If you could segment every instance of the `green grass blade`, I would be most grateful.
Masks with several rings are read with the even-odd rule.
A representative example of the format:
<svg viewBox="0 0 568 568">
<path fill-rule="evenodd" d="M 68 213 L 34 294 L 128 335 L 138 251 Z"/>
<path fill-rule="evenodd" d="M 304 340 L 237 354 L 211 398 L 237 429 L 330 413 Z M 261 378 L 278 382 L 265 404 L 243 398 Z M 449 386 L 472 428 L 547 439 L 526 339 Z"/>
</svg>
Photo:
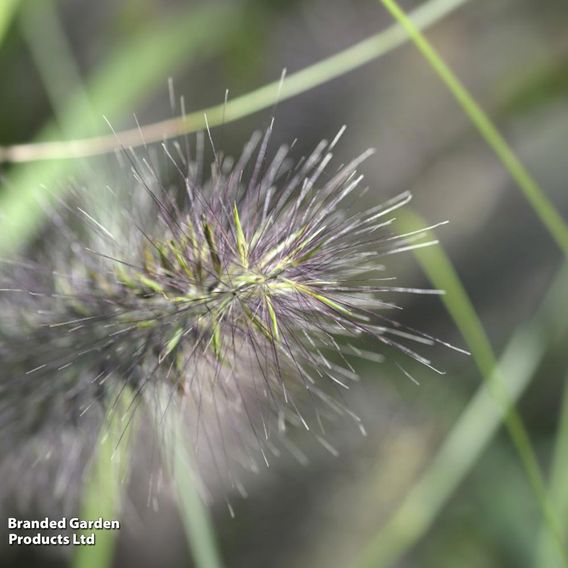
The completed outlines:
<svg viewBox="0 0 568 568">
<path fill-rule="evenodd" d="M 568 485 L 566 481 L 568 477 L 568 376 L 565 383 L 558 432 L 556 437 L 552 467 L 549 485 L 549 500 L 555 504 L 560 514 L 561 527 L 563 534 L 568 534 Z M 541 531 L 535 566 L 540 567 L 555 568 L 563 566 L 562 560 L 550 535 L 544 526 Z"/>
<path fill-rule="evenodd" d="M 207 509 L 196 489 L 196 484 L 191 463 L 187 454 L 184 441 L 180 439 L 177 443 L 175 456 L 174 473 L 180 504 L 180 511 L 187 538 L 196 568 L 221 568 L 222 564 L 215 537 L 215 532 Z"/>
<path fill-rule="evenodd" d="M 15 14 L 17 8 L 20 3 L 20 0 L 3 0 L 0 4 L 0 44 L 1 44 L 6 33 Z"/>
<path fill-rule="evenodd" d="M 78 115 L 93 128 L 96 122 L 92 107 L 82 84 L 80 73 L 58 16 L 57 9 L 52 0 L 44 0 L 40 3 L 26 3 L 20 13 L 20 26 L 25 40 L 45 88 L 59 125 L 64 135 L 69 136 L 77 129 L 74 121 Z M 77 111 L 73 113 L 66 112 L 70 100 L 69 93 L 73 93 L 73 104 L 77 106 Z"/>
<path fill-rule="evenodd" d="M 406 497 L 398 510 L 372 541 L 362 557 L 361 566 L 390 566 L 428 530 L 436 516 L 492 437 L 503 420 L 506 426 L 540 506 L 547 529 L 564 558 L 564 566 L 568 565 L 562 545 L 562 533 L 559 522 L 547 496 L 540 468 L 525 428 L 513 405 L 528 384 L 546 349 L 545 334 L 547 327 L 544 321 L 555 315 L 559 317 L 556 305 L 562 305 L 568 298 L 566 291 L 567 274 L 560 277 L 547 301 L 533 322 L 517 331 L 501 360 L 497 362 L 479 319 L 453 267 L 440 246 L 415 250 L 421 266 L 435 287 L 446 290 L 442 299 L 464 338 L 484 380 L 484 384 L 462 414 L 437 453 L 429 468 Z M 401 234 L 425 225 L 417 216 L 407 213 L 399 216 Z"/>
<path fill-rule="evenodd" d="M 79 516 L 82 519 L 94 519 L 101 517 L 107 520 L 119 520 L 121 499 L 126 479 L 128 475 L 132 440 L 131 431 L 134 426 L 126 421 L 130 418 L 129 409 L 132 399 L 132 393 L 126 389 L 109 412 L 101 429 L 101 435 L 83 492 L 83 500 Z M 72 568 L 104 568 L 112 565 L 114 550 L 118 535 L 118 531 L 102 530 L 96 532 L 96 546 L 75 546 L 72 564 Z"/>
<path fill-rule="evenodd" d="M 445 84 L 487 143 L 494 151 L 517 184 L 554 240 L 568 258 L 568 226 L 565 221 L 550 202 L 542 190 L 521 162 L 486 114 L 451 70 L 445 63 L 434 48 L 400 7 L 395 0 L 381 0 L 387 9 L 406 31 L 427 61 Z"/>
</svg>

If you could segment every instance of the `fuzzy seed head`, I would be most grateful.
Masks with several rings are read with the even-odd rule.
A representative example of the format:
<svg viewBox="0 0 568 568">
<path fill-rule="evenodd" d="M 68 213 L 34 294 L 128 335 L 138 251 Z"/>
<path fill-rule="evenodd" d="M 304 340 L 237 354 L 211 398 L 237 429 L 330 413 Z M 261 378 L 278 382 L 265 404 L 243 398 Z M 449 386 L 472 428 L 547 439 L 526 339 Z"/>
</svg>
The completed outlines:
<svg viewBox="0 0 568 568">
<path fill-rule="evenodd" d="M 53 210 L 54 224 L 65 238 L 53 241 L 51 261 L 18 265 L 2 286 L 9 316 L 0 331 L 0 353 L 2 357 L 0 412 L 2 455 L 10 455 L 17 446 L 22 450 L 15 475 L 28 464 L 48 462 L 53 444 L 45 439 L 77 432 L 87 424 L 98 424 L 121 390 L 131 389 L 135 401 L 132 406 L 159 422 L 165 406 L 182 412 L 188 425 L 188 440 L 199 454 L 208 454 L 217 476 L 238 489 L 240 469 L 256 470 L 284 448 L 303 461 L 303 455 L 286 434 L 290 426 L 310 430 L 333 453 L 333 447 L 325 437 L 325 420 L 346 413 L 362 428 L 359 418 L 335 395 L 358 379 L 349 357 L 379 358 L 381 353 L 364 351 L 354 344 L 354 338 L 364 335 L 382 345 L 396 346 L 421 362 L 429 363 L 401 341 L 405 339 L 429 342 L 427 336 L 412 333 L 391 322 L 384 313 L 394 306 L 385 294 L 403 289 L 386 287 L 381 257 L 411 246 L 422 234 L 399 237 L 389 232 L 395 210 L 410 201 L 407 193 L 362 213 L 356 205 L 364 190 L 357 168 L 370 152 L 333 171 L 330 164 L 335 143 L 320 142 L 311 154 L 293 165 L 284 146 L 268 159 L 271 129 L 262 136 L 255 133 L 236 162 L 216 154 L 209 179 L 203 182 L 203 138 L 198 136 L 195 157 L 180 143 L 162 147 L 159 162 L 167 161 L 175 175 L 170 182 L 150 155 L 126 151 L 122 159 L 133 174 L 122 189 L 110 188 L 103 198 L 90 190 Z M 62 471 L 81 470 L 63 460 Z"/>
</svg>

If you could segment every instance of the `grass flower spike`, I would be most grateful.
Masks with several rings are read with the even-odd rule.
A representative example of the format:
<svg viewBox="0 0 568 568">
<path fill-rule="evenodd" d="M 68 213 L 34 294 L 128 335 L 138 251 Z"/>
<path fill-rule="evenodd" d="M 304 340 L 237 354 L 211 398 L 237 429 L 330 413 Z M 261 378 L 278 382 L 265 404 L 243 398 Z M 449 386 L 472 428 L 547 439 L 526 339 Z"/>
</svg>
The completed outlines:
<svg viewBox="0 0 568 568">
<path fill-rule="evenodd" d="M 341 392 L 358 379 L 350 357 L 381 358 L 380 349 L 366 352 L 353 339 L 364 334 L 382 345 L 398 348 L 428 366 L 430 362 L 406 345 L 410 341 L 431 344 L 434 339 L 392 322 L 386 313 L 394 308 L 391 292 L 432 292 L 391 286 L 380 257 L 425 244 L 422 231 L 397 237 L 389 231 L 396 210 L 411 200 L 408 192 L 362 213 L 356 207 L 365 189 L 357 169 L 371 151 L 331 171 L 332 151 L 342 132 L 330 143 L 323 141 L 308 156 L 293 165 L 284 146 L 268 159 L 272 127 L 265 134 L 255 133 L 236 162 L 215 151 L 210 176 L 203 178 L 204 135 L 198 136 L 194 153 L 187 140 L 162 145 L 157 159 L 155 148 L 141 154 L 125 150 L 123 159 L 132 172 L 124 189 L 108 187 L 104 195 L 85 190 L 53 211 L 54 224 L 66 239 L 49 243 L 50 263 L 17 264 L 2 288 L 10 315 L 3 326 L 0 416 L 2 423 L 2 456 L 10 456 L 16 447 L 22 459 L 4 459 L 2 467 L 18 477 L 23 469 L 35 476 L 52 459 L 55 445 L 65 453 L 70 438 L 78 445 L 75 454 L 62 456 L 55 470 L 60 481 L 81 470 L 81 456 L 90 451 L 83 429 L 91 433 L 121 391 L 129 388 L 133 394 L 129 414 L 137 409 L 160 422 L 164 412 L 181 410 L 188 427 L 188 442 L 212 466 L 219 480 L 242 491 L 239 470 L 256 470 L 285 448 L 302 461 L 306 458 L 286 433 L 291 426 L 310 430 L 327 450 L 336 453 L 325 433 L 325 423 L 335 415 L 349 415 L 363 431 L 361 422 L 342 400 Z M 162 173 L 165 161 L 171 173 Z"/>
</svg>

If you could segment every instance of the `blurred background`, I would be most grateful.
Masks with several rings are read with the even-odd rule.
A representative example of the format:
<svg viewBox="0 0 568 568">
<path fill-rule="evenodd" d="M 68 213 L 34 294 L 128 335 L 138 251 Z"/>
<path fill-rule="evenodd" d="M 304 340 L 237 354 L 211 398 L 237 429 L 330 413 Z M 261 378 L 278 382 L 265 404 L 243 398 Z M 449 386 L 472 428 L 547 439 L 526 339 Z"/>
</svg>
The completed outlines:
<svg viewBox="0 0 568 568">
<path fill-rule="evenodd" d="M 369 435 L 363 438 L 353 425 L 338 421 L 330 435 L 341 454 L 334 459 L 308 437 L 301 443 L 311 461 L 305 468 L 286 458 L 247 483 L 249 498 L 235 502 L 236 519 L 231 518 L 222 502 L 210 510 L 221 555 L 226 567 L 339 567 L 359 565 L 363 556 L 368 566 L 493 568 L 555 565 L 554 554 L 545 556 L 542 514 L 510 437 L 501 427 L 483 438 L 492 410 L 474 412 L 463 436 L 435 476 L 430 473 L 447 438 L 456 434 L 464 412 L 469 412 L 483 381 L 475 360 L 439 346 L 427 354 L 447 374 L 438 375 L 424 367 L 410 365 L 418 387 L 395 366 L 396 354 L 382 365 L 360 365 L 362 381 L 347 397 L 353 410 L 362 416 Z M 372 146 L 378 151 L 362 168 L 370 188 L 362 207 L 371 207 L 407 189 L 414 193 L 413 209 L 429 223 L 451 220 L 436 232 L 468 295 L 497 356 L 524 333 L 536 352 L 521 349 L 516 370 L 527 375 L 518 390 L 518 406 L 551 493 L 566 468 L 566 436 L 562 422 L 566 362 L 565 304 L 547 301 L 548 292 L 562 264 L 562 254 L 513 181 L 413 45 L 407 45 L 277 105 L 274 144 L 299 139 L 292 155 L 300 157 L 347 125 L 335 162 L 346 161 Z M 168 77 L 190 112 L 222 102 L 227 88 L 231 99 L 278 79 L 283 68 L 292 73 L 393 25 L 381 3 L 370 0 L 210 0 L 202 2 L 183 0 L 0 0 L 8 6 L 0 32 L 0 146 L 109 133 L 103 114 L 117 130 L 134 126 L 133 112 L 142 125 L 171 117 Z M 428 30 L 427 35 L 497 125 L 563 217 L 568 217 L 568 4 L 559 0 L 477 0 L 464 3 Z M 176 507 L 165 498 L 158 511 L 135 502 L 146 475 L 142 467 L 132 471 L 132 508 L 118 538 L 114 566 L 191 566 L 193 560 Z M 404 297 L 400 321 L 464 348 L 472 350 L 438 296 Z M 2 163 L 0 193 L 18 193 L 21 184 L 56 186 L 78 174 L 79 164 L 67 162 Z M 217 146 L 236 156 L 252 131 L 269 125 L 271 108 L 212 130 Z M 8 550 L 2 542 L 3 566 L 61 566 L 69 559 L 57 548 Z M 389 268 L 404 286 L 431 286 L 412 252 L 389 260 Z M 33 252 L 42 219 L 36 218 L 21 249 Z M 566 527 L 566 499 L 561 489 L 554 499 Z M 412 493 L 426 475 L 433 492 Z M 426 2 L 402 2 L 408 12 Z"/>
</svg>

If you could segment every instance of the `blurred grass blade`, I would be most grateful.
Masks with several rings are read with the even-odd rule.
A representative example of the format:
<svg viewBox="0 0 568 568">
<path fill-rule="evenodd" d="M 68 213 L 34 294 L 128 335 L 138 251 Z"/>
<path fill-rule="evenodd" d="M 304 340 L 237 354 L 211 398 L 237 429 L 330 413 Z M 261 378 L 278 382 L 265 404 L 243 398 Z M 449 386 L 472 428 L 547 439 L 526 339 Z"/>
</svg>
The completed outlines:
<svg viewBox="0 0 568 568">
<path fill-rule="evenodd" d="M 43 0 L 39 3 L 26 3 L 20 13 L 20 27 L 42 81 L 45 87 L 59 126 L 66 137 L 72 136 L 76 126 L 74 121 L 80 114 L 83 122 L 89 125 L 90 129 L 94 129 L 95 125 L 100 122 L 100 118 L 96 119 L 93 110 L 83 86 L 79 69 L 58 16 L 57 8 L 54 4 L 54 0 Z M 78 109 L 75 113 L 68 113 L 66 109 L 71 99 Z M 74 93 L 70 100 L 69 93 Z"/>
<path fill-rule="evenodd" d="M 395 0 L 381 0 L 389 12 L 404 28 L 422 54 L 451 92 L 488 144 L 494 151 L 517 184 L 563 253 L 568 257 L 568 225 L 550 202 L 544 193 L 488 117 L 447 65 L 426 38 L 398 5 Z"/>
<path fill-rule="evenodd" d="M 0 44 L 1 44 L 13 18 L 17 8 L 21 0 L 3 0 L 0 3 Z"/>
<path fill-rule="evenodd" d="M 361 566 L 390 566 L 424 535 L 447 500 L 495 433 L 501 421 L 505 423 L 541 509 L 545 523 L 567 567 L 568 563 L 563 546 L 560 525 L 546 494 L 540 468 L 525 428 L 513 405 L 528 384 L 546 350 L 546 333 L 551 317 L 562 317 L 562 324 L 566 327 L 566 320 L 556 307 L 568 301 L 568 275 L 565 270 L 557 280 L 545 304 L 531 323 L 516 332 L 500 362 L 496 361 L 480 321 L 453 267 L 441 248 L 437 246 L 415 250 L 415 254 L 434 287 L 447 290 L 442 299 L 464 338 L 484 380 L 484 384 L 454 426 L 426 472 L 408 494 L 398 510 L 373 540 L 362 557 Z M 424 222 L 409 212 L 399 215 L 399 229 L 401 234 L 424 226 Z"/>
<path fill-rule="evenodd" d="M 549 498 L 556 506 L 560 514 L 561 527 L 564 534 L 568 534 L 568 406 L 568 375 L 565 382 L 559 425 L 558 432 L 556 438 L 549 487 Z M 541 530 L 539 546 L 537 550 L 537 556 L 534 566 L 556 568 L 563 566 L 562 559 L 559 555 L 554 543 L 545 527 Z"/>
<path fill-rule="evenodd" d="M 167 79 L 180 64 L 185 64 L 199 52 L 199 57 L 203 57 L 223 46 L 230 32 L 238 30 L 238 20 L 235 15 L 235 9 L 225 5 L 217 6 L 192 7 L 159 24 L 153 23 L 151 29 L 116 47 L 109 55 L 106 61 L 87 81 L 86 91 L 95 113 L 105 114 L 111 121 L 117 121 L 125 114 L 129 114 L 142 99 L 158 86 L 165 88 Z M 50 162 L 32 164 L 16 167 L 7 173 L 7 181 L 0 194 L 0 256 L 14 252 L 30 239 L 45 213 L 42 201 L 49 199 L 49 194 L 41 186 L 49 187 L 52 192 L 61 194 L 69 187 L 68 183 L 55 184 L 78 167 L 78 161 L 55 160 Z M 67 128 L 67 134 L 73 137 L 92 134 L 89 121 L 85 119 L 84 95 L 79 93 L 64 102 L 65 114 L 44 128 L 38 136 L 38 140 L 52 138 L 58 131 L 58 123 L 63 121 Z M 98 123 L 101 130 L 106 128 L 102 116 Z M 215 35 L 210 33 L 211 25 L 216 31 Z"/>
<path fill-rule="evenodd" d="M 164 425 L 167 430 L 164 440 L 165 444 L 163 456 L 165 461 L 170 464 L 172 468 L 174 487 L 178 497 L 179 512 L 193 560 L 196 568 L 222 568 L 223 565 L 217 545 L 214 528 L 208 510 L 197 490 L 197 481 L 192 462 L 187 447 L 187 439 L 184 435 L 183 415 L 181 410 L 175 409 L 168 402 L 171 396 L 164 392 L 161 401 L 162 410 L 156 420 Z"/>
<path fill-rule="evenodd" d="M 101 517 L 106 520 L 120 520 L 121 498 L 128 475 L 132 440 L 131 432 L 135 425 L 127 423 L 133 409 L 129 410 L 132 400 L 132 393 L 125 389 L 107 414 L 105 422 L 102 427 L 99 440 L 83 492 L 83 500 L 79 516 L 80 519 L 94 519 Z M 72 568 L 103 568 L 112 566 L 114 550 L 119 531 L 107 530 L 96 531 L 96 546 L 75 546 L 72 564 Z M 89 531 L 84 534 L 89 534 L 94 531 Z"/>
<path fill-rule="evenodd" d="M 372 539 L 356 566 L 374 568 L 384 568 L 395 565 L 426 534 L 449 499 L 474 465 L 499 428 L 504 413 L 496 404 L 486 385 L 483 385 L 469 403 L 437 452 L 427 469 L 406 495 L 396 511 Z M 499 364 L 500 373 L 505 377 L 511 402 L 515 402 L 528 386 L 545 347 L 538 343 L 538 334 L 525 331 L 517 333 L 507 348 Z"/>
<path fill-rule="evenodd" d="M 214 529 L 206 506 L 198 493 L 192 467 L 182 438 L 177 439 L 175 453 L 174 473 L 180 505 L 180 513 L 196 568 L 221 568 L 222 564 L 216 542 Z"/>
</svg>

